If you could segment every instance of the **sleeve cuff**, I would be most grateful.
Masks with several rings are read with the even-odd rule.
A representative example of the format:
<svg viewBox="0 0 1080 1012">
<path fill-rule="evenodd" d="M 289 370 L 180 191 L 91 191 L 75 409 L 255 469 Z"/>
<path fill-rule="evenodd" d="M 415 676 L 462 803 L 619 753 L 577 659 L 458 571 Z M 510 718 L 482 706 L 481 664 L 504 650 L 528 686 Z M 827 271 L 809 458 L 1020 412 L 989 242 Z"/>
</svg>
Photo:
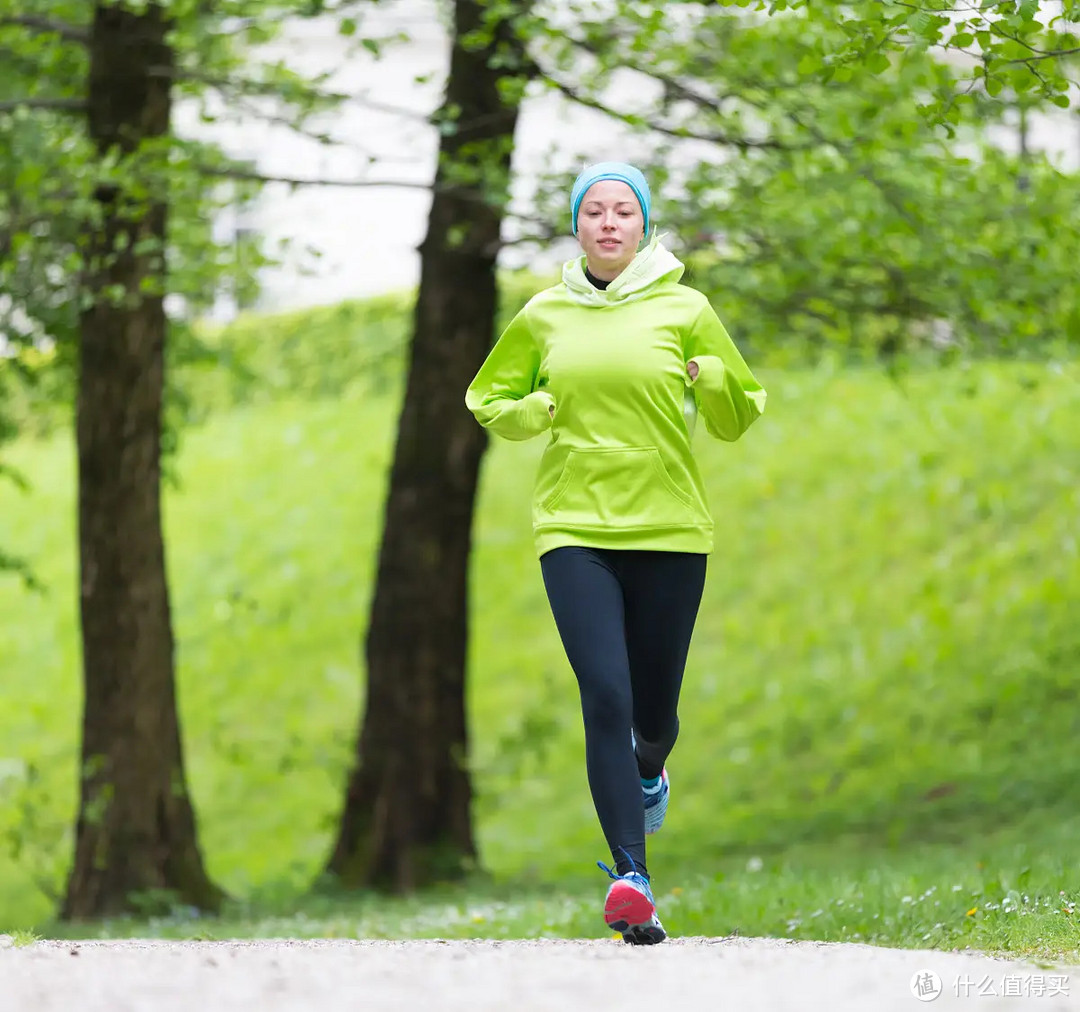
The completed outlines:
<svg viewBox="0 0 1080 1012">
<path fill-rule="evenodd" d="M 722 386 L 725 378 L 726 368 L 722 360 L 715 356 L 703 355 L 690 358 L 687 363 L 694 362 L 698 367 L 698 376 L 694 379 L 687 378 L 691 388 L 701 383 L 702 386 L 711 387 Z"/>
<path fill-rule="evenodd" d="M 555 403 L 553 396 L 545 391 L 534 391 L 525 398 L 529 403 L 529 413 L 534 426 L 539 432 L 551 426 L 552 420 L 550 409 Z"/>
</svg>

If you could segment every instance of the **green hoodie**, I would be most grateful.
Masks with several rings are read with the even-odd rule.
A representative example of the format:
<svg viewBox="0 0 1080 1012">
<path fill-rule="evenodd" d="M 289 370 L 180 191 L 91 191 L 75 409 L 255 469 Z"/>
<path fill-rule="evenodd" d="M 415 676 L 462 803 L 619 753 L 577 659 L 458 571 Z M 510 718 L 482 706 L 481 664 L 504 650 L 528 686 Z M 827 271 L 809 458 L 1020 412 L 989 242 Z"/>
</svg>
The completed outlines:
<svg viewBox="0 0 1080 1012">
<path fill-rule="evenodd" d="M 584 255 L 564 265 L 562 283 L 536 294 L 508 325 L 466 392 L 466 405 L 482 425 L 506 439 L 521 440 L 552 430 L 536 479 L 532 515 L 538 555 L 564 545 L 709 553 L 713 546 L 713 523 L 691 445 L 695 415 L 700 414 L 709 433 L 722 440 L 736 441 L 764 409 L 766 397 L 704 295 L 679 283 L 684 267 L 655 238 L 605 290 L 596 289 L 586 278 Z M 697 362 L 699 373 L 692 384 L 685 370 L 689 361 Z"/>
</svg>

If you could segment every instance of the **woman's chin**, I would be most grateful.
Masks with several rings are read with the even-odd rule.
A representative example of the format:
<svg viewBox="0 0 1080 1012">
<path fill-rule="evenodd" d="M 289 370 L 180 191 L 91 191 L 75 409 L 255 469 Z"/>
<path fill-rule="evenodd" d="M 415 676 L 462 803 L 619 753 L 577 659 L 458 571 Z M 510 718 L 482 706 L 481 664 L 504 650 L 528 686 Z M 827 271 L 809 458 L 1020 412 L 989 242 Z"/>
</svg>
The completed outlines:
<svg viewBox="0 0 1080 1012">
<path fill-rule="evenodd" d="M 621 250 L 617 252 L 606 251 L 603 253 L 595 252 L 587 258 L 590 264 L 598 270 L 620 272 L 626 268 L 633 258 L 625 256 L 624 252 Z"/>
</svg>

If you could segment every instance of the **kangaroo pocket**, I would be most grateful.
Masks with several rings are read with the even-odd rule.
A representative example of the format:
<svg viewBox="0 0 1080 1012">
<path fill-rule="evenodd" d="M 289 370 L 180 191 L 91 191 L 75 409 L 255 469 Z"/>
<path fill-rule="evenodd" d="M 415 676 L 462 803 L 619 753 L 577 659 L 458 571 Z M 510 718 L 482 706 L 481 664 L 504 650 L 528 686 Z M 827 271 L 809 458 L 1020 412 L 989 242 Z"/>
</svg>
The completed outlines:
<svg viewBox="0 0 1080 1012">
<path fill-rule="evenodd" d="M 618 528 L 681 526 L 699 523 L 706 519 L 692 497 L 681 489 L 671 477 L 658 451 L 653 447 L 622 447 L 610 449 L 571 450 L 559 478 L 549 494 L 537 505 L 536 523 L 586 527 L 595 526 Z"/>
</svg>

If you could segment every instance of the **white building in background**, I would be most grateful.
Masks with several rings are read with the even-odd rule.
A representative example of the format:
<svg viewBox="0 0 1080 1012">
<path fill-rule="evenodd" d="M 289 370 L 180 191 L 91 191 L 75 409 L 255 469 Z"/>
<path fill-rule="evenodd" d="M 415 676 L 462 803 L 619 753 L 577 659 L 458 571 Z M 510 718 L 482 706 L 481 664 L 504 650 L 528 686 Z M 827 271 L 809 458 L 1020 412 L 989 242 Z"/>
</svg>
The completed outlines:
<svg viewBox="0 0 1080 1012">
<path fill-rule="evenodd" d="M 289 241 L 280 266 L 266 271 L 257 309 L 271 311 L 328 303 L 413 286 L 419 275 L 418 247 L 424 237 L 438 138 L 425 118 L 439 106 L 449 55 L 449 40 L 436 0 L 383 0 L 365 19 L 358 34 L 407 35 L 409 41 L 390 46 L 382 59 L 338 34 L 333 22 L 313 21 L 293 25 L 268 54 L 309 75 L 339 67 L 328 87 L 356 97 L 317 126 L 338 142 L 329 146 L 236 108 L 214 128 L 203 127 L 193 106 L 180 107 L 176 116 L 181 131 L 211 135 L 233 155 L 254 160 L 262 174 L 276 177 L 335 180 L 393 180 L 399 187 L 292 186 L 269 183 L 255 204 L 224 215 L 217 225 L 225 239 L 249 229 L 264 236 L 270 248 Z M 515 144 L 515 208 L 527 212 L 539 172 L 578 170 L 585 160 L 631 159 L 645 151 L 646 142 L 601 113 L 583 108 L 553 93 L 538 91 L 523 103 Z M 1063 168 L 1080 168 L 1080 123 L 1066 111 L 1061 117 L 1033 119 L 1029 125 L 1028 146 L 1048 151 Z M 570 241 L 549 251 L 537 266 L 555 265 L 577 247 Z M 504 263 L 515 266 L 537 255 L 511 247 L 503 251 Z M 224 298 L 213 315 L 228 320 L 237 308 Z M 632 91 L 648 102 L 640 77 L 634 76 Z M 686 144 L 685 158 L 695 157 L 697 145 Z M 1015 133 L 1001 142 L 1015 148 Z"/>
</svg>

